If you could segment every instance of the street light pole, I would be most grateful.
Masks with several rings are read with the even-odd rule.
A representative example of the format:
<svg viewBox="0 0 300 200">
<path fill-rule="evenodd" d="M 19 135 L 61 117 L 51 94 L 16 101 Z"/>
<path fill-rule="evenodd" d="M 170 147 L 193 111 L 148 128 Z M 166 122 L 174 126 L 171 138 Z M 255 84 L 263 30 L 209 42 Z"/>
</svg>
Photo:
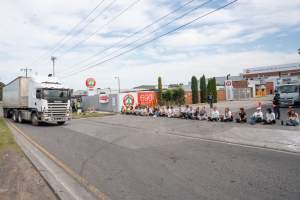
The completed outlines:
<svg viewBox="0 0 300 200">
<path fill-rule="evenodd" d="M 113 78 L 117 79 L 118 83 L 118 91 L 120 94 L 120 77 L 118 76 L 116 76 Z"/>
<path fill-rule="evenodd" d="M 53 66 L 53 70 L 52 74 L 53 78 L 55 75 L 55 61 L 57 58 L 53 56 L 51 58 Z"/>
</svg>

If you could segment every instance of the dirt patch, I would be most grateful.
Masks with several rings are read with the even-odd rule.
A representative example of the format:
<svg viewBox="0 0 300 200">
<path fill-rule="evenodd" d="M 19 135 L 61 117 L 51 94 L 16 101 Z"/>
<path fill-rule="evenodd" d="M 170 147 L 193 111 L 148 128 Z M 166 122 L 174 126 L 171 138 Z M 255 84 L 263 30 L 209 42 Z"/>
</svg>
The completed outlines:
<svg viewBox="0 0 300 200">
<path fill-rule="evenodd" d="M 23 153 L 15 142 L 11 134 L 3 120 L 0 117 L 0 199 L 3 200 L 57 200 L 56 196 L 32 164 Z"/>
</svg>

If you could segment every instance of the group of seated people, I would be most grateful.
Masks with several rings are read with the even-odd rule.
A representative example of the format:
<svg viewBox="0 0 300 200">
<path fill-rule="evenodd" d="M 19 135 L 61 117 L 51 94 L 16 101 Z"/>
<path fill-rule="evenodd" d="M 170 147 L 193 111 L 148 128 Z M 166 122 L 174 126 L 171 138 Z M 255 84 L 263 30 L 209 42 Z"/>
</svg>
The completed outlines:
<svg viewBox="0 0 300 200">
<path fill-rule="evenodd" d="M 122 107 L 121 113 L 130 115 L 147 116 L 160 117 L 177 118 L 197 120 L 217 121 L 226 122 L 232 122 L 234 121 L 238 123 L 247 123 L 247 115 L 244 108 L 240 108 L 234 119 L 234 113 L 232 113 L 228 107 L 227 107 L 222 115 L 218 110 L 217 107 L 213 107 L 213 110 L 209 109 L 209 113 L 205 106 L 194 108 L 191 106 L 187 105 L 183 107 L 178 107 L 174 108 L 173 106 L 151 107 L 140 106 L 132 107 L 134 106 L 126 107 Z M 276 119 L 275 114 L 271 108 L 267 108 L 264 115 L 260 106 L 259 106 L 253 114 L 249 118 L 249 123 L 253 125 L 258 123 L 267 124 L 271 125 L 276 123 Z M 285 122 L 281 121 L 281 125 L 294 126 L 299 126 L 299 116 L 293 108 L 289 107 L 288 114 L 288 118 Z"/>
</svg>

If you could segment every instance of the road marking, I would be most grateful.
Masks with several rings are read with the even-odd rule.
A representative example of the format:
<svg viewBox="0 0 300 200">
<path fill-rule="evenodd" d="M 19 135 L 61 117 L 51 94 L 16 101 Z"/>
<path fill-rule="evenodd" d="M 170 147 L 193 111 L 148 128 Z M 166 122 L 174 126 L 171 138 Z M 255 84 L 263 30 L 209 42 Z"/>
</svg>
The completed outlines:
<svg viewBox="0 0 300 200">
<path fill-rule="evenodd" d="M 91 184 L 85 179 L 79 175 L 65 164 L 48 151 L 25 133 L 24 131 L 20 130 L 17 126 L 10 122 L 11 121 L 6 120 L 7 123 L 12 127 L 20 134 L 26 139 L 39 150 L 43 153 L 51 160 L 60 167 L 68 174 L 82 185 L 90 192 L 96 196 L 98 198 L 102 200 L 110 200 L 110 198 L 104 193 L 98 190 L 95 186 Z"/>
</svg>

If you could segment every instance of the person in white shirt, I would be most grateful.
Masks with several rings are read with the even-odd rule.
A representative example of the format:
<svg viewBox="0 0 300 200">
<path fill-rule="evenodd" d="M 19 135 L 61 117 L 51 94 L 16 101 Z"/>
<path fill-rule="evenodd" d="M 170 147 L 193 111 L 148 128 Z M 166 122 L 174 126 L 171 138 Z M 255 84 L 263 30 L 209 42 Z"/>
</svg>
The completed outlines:
<svg viewBox="0 0 300 200">
<path fill-rule="evenodd" d="M 271 108 L 268 108 L 265 117 L 266 115 L 266 119 L 264 120 L 264 124 L 275 124 L 276 122 L 276 118 L 275 114 L 272 110 Z"/>
<path fill-rule="evenodd" d="M 209 121 L 219 121 L 220 117 L 220 114 L 218 110 L 217 111 L 217 107 L 214 107 L 212 113 L 211 111 L 211 116 L 209 117 L 208 118 Z"/>
<path fill-rule="evenodd" d="M 254 112 L 250 119 L 250 124 L 254 125 L 254 124 L 263 122 L 263 114 L 261 110 L 261 107 L 258 107 L 256 110 L 256 112 Z"/>
<path fill-rule="evenodd" d="M 225 109 L 224 115 L 221 116 L 221 121 L 224 122 L 232 122 L 233 121 L 233 117 L 232 113 L 228 107 L 226 108 Z"/>
</svg>

